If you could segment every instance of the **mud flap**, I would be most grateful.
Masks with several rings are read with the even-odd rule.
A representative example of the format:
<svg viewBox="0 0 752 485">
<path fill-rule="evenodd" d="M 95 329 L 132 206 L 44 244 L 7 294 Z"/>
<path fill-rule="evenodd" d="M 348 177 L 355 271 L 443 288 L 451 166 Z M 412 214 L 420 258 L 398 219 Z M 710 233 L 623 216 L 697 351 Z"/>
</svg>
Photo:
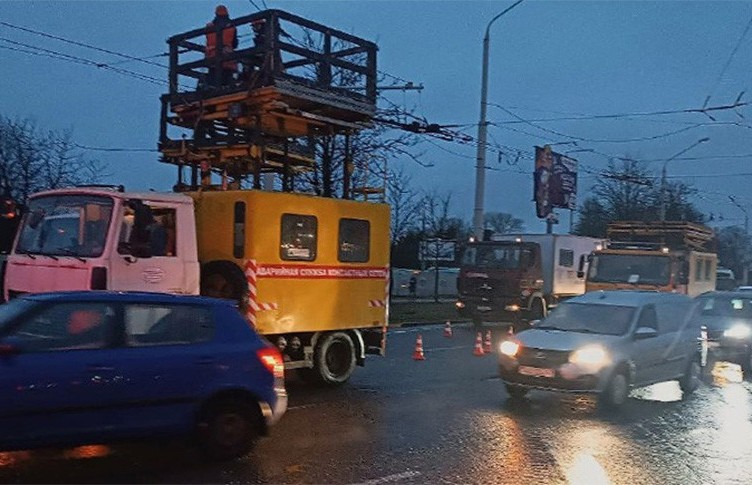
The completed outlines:
<svg viewBox="0 0 752 485">
<path fill-rule="evenodd" d="M 379 355 L 383 356 L 385 353 L 385 340 L 386 338 L 385 329 L 378 328 L 380 329 L 365 329 L 361 331 L 364 343 L 365 353 L 369 355 Z"/>
</svg>

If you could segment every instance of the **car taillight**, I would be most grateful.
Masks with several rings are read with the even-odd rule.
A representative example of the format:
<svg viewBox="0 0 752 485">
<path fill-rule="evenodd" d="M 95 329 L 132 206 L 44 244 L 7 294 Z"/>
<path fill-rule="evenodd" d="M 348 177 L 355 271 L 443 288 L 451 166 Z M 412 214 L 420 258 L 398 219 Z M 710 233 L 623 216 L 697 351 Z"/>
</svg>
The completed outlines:
<svg viewBox="0 0 752 485">
<path fill-rule="evenodd" d="M 280 353 L 276 348 L 266 347 L 257 351 L 257 355 L 260 361 L 275 378 L 284 378 L 284 362 Z"/>
<path fill-rule="evenodd" d="M 90 284 L 90 289 L 95 290 L 107 290 L 107 267 L 95 267 L 92 268 Z"/>
</svg>

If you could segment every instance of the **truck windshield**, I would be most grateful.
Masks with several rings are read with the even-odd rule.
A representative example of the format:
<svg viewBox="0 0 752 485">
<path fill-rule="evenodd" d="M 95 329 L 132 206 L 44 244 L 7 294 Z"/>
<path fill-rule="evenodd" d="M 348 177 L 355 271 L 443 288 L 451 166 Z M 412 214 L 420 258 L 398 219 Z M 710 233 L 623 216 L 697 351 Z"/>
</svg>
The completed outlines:
<svg viewBox="0 0 752 485">
<path fill-rule="evenodd" d="M 601 282 L 664 285 L 669 284 L 671 273 L 671 259 L 667 256 L 645 255 L 609 254 L 599 254 L 594 256 L 589 269 L 588 280 L 594 282 Z"/>
<path fill-rule="evenodd" d="M 105 196 L 83 195 L 61 195 L 40 197 L 31 200 L 21 225 L 19 237 L 15 252 L 22 254 L 36 254 L 58 256 L 95 257 L 102 255 L 113 209 L 113 200 Z"/>
<path fill-rule="evenodd" d="M 635 307 L 599 304 L 573 303 L 564 303 L 559 305 L 535 328 L 542 329 L 553 329 L 565 331 L 611 335 L 622 335 L 627 332 L 635 312 Z"/>
<path fill-rule="evenodd" d="M 520 246 L 504 245 L 493 246 L 489 245 L 478 245 L 476 246 L 469 246 L 464 253 L 462 262 L 463 266 L 492 269 L 514 269 L 519 268 L 522 250 Z"/>
</svg>

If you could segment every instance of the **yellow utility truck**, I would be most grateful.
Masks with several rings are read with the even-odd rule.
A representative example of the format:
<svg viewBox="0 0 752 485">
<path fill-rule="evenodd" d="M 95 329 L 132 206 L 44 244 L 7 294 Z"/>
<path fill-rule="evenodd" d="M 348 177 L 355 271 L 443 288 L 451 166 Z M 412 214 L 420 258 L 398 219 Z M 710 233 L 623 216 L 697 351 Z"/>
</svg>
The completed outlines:
<svg viewBox="0 0 752 485">
<path fill-rule="evenodd" d="M 83 187 L 42 192 L 32 196 L 7 263 L 4 295 L 11 298 L 23 293 L 66 290 L 101 290 L 140 291 L 197 294 L 238 300 L 252 325 L 283 351 L 287 368 L 298 369 L 303 376 L 333 385 L 345 382 L 370 353 L 383 354 L 388 314 L 389 258 L 389 207 L 383 204 L 259 190 L 197 191 L 186 193 L 128 193 L 118 189 Z"/>
<path fill-rule="evenodd" d="M 635 289 L 682 293 L 693 297 L 715 289 L 716 279 L 717 256 L 714 249 L 714 234 L 711 228 L 695 223 L 671 221 L 647 222 L 622 221 L 609 224 L 607 231 L 608 242 L 606 247 L 592 253 L 586 279 L 586 291 L 629 289 Z M 581 274 L 585 273 L 584 268 L 580 268 Z"/>
</svg>

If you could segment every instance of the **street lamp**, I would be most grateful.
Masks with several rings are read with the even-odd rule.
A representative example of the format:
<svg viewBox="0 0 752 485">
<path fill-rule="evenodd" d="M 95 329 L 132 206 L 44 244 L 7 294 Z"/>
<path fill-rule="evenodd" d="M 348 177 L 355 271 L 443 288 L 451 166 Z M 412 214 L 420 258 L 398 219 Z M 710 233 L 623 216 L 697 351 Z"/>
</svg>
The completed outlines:
<svg viewBox="0 0 752 485">
<path fill-rule="evenodd" d="M 709 137 L 705 137 L 698 140 L 694 143 L 665 160 L 663 165 L 661 178 L 660 193 L 660 211 L 659 213 L 660 221 L 665 221 L 666 209 L 666 190 L 667 166 L 670 161 L 676 158 L 702 143 L 709 141 Z"/>
<path fill-rule="evenodd" d="M 488 73 L 489 51 L 490 29 L 493 23 L 525 0 L 517 0 L 516 2 L 493 18 L 487 25 L 483 42 L 482 80 L 480 108 L 480 120 L 478 126 L 478 140 L 476 162 L 476 174 L 475 203 L 473 219 L 473 227 L 476 240 L 482 240 L 483 234 L 484 199 L 485 177 L 485 171 L 487 132 L 487 124 L 486 117 L 488 89 Z"/>
</svg>

